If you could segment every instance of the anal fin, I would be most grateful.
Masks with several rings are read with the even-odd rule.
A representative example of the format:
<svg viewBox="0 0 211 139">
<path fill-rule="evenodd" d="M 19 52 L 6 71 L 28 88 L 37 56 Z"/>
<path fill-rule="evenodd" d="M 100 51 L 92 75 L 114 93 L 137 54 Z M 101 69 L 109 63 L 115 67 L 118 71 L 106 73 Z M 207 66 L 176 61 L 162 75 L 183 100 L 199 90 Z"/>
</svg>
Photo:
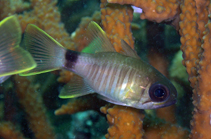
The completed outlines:
<svg viewBox="0 0 211 139">
<path fill-rule="evenodd" d="M 8 78 L 12 76 L 3 76 L 1 77 L 0 78 L 0 83 L 2 83 L 8 79 Z"/>
</svg>

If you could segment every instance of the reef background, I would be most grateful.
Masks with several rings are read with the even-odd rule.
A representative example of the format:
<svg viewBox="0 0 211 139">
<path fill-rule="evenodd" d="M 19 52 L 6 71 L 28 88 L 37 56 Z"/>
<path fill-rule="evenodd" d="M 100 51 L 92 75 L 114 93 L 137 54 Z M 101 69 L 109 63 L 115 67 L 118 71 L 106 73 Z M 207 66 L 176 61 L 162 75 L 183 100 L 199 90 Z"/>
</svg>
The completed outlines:
<svg viewBox="0 0 211 139">
<path fill-rule="evenodd" d="M 178 139 L 197 138 L 210 139 L 211 135 L 210 114 L 211 116 L 210 80 L 211 74 L 210 63 L 211 47 L 209 42 L 211 25 L 208 23 L 211 5 L 209 0 L 161 0 L 157 1 L 149 0 L 108 0 L 108 4 L 106 0 L 0 0 L 0 20 L 10 15 L 16 14 L 20 22 L 23 33 L 27 24 L 31 23 L 36 25 L 48 33 L 65 47 L 72 50 L 81 51 L 90 43 L 85 38 L 86 33 L 85 29 L 90 21 L 95 21 L 105 30 L 109 38 L 118 52 L 122 51 L 120 43 L 120 39 L 124 39 L 131 47 L 135 49 L 140 57 L 152 65 L 172 81 L 176 87 L 178 92 L 178 100 L 177 104 L 169 107 L 153 110 L 145 110 L 143 111 L 131 108 L 114 105 L 98 99 L 95 95 L 90 95 L 74 99 L 67 100 L 59 99 L 58 96 L 61 87 L 76 76 L 73 73 L 63 70 L 27 77 L 23 77 L 16 75 L 12 77 L 0 86 L 0 138 L 5 139 L 22 139 L 26 138 L 35 139 L 96 139 L 111 138 L 115 139 L 119 138 L 124 139 Z M 134 13 L 130 5 L 132 5 L 142 8 L 142 14 Z"/>
</svg>

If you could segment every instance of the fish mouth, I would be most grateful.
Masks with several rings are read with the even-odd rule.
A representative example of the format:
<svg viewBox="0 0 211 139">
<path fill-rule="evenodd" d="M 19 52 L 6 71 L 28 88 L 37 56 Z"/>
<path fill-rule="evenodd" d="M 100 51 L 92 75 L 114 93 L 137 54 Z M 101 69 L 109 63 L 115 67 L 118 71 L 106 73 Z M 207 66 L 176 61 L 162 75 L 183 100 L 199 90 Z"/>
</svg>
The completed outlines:
<svg viewBox="0 0 211 139">
<path fill-rule="evenodd" d="M 155 109 L 160 108 L 167 107 L 176 103 L 176 99 L 172 101 L 169 101 L 169 102 L 159 105 L 155 106 Z"/>
</svg>

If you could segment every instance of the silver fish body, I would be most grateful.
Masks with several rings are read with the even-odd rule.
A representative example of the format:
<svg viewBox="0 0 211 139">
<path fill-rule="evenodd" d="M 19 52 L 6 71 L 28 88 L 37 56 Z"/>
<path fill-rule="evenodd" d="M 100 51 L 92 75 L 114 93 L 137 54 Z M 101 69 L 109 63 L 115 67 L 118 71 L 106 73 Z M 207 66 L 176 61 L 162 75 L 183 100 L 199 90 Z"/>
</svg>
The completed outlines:
<svg viewBox="0 0 211 139">
<path fill-rule="evenodd" d="M 118 53 L 112 52 L 100 52 L 102 53 L 88 54 L 80 54 L 74 67 L 67 67 L 66 66 L 67 70 L 72 70 L 77 74 L 84 78 L 85 81 L 93 90 L 106 98 L 110 98 L 112 102 L 118 102 L 122 105 L 130 106 L 143 109 L 149 109 L 158 107 L 162 107 L 160 103 L 153 102 L 148 93 L 150 88 L 152 84 L 160 84 L 165 85 L 166 89 L 170 92 L 177 92 L 173 86 L 170 82 L 163 82 L 163 80 L 169 80 L 164 76 L 150 65 L 145 62 L 141 60 L 123 55 Z M 176 97 L 174 93 L 171 94 L 173 95 L 169 95 L 168 102 L 163 103 L 163 107 L 164 106 L 170 105 L 176 102 Z"/>
<path fill-rule="evenodd" d="M 140 109 L 153 109 L 168 106 L 174 104 L 176 101 L 177 93 L 175 88 L 167 78 L 150 65 L 140 59 L 140 58 L 132 48 L 125 42 L 121 39 L 122 48 L 124 51 L 117 53 L 105 33 L 95 22 L 91 22 L 87 28 L 88 35 L 87 39 L 91 41 L 88 47 L 90 52 L 90 53 L 77 52 L 63 48 L 61 45 L 46 33 L 34 25 L 28 25 L 26 29 L 23 41 L 26 48 L 32 55 L 37 64 L 37 67 L 20 75 L 26 76 L 43 73 L 59 69 L 65 69 L 73 72 L 79 75 L 72 78 L 69 83 L 64 86 L 59 95 L 60 98 L 72 98 L 94 93 L 99 94 L 99 97 L 109 102 L 120 105 L 134 107 Z"/>
</svg>

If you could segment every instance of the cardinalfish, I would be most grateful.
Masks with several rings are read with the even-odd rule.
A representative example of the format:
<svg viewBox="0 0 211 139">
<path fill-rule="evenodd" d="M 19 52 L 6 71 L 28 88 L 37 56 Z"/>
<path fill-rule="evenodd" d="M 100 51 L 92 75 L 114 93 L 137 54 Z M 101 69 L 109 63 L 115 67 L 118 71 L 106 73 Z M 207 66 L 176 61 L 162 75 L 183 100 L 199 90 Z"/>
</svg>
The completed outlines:
<svg viewBox="0 0 211 139">
<path fill-rule="evenodd" d="M 0 24 L 0 83 L 4 82 L 4 81 L 10 77 L 10 75 L 16 74 L 30 70 L 36 67 L 36 63 L 30 53 L 26 51 L 22 48 L 19 45 L 21 41 L 22 34 L 20 25 L 16 17 L 14 16 L 9 16 L 1 21 Z"/>
<path fill-rule="evenodd" d="M 64 86 L 59 95 L 60 98 L 73 98 L 93 93 L 97 93 L 102 99 L 115 104 L 132 107 L 140 109 L 153 109 L 168 106 L 173 104 L 176 102 L 177 92 L 175 88 L 167 78 L 149 64 L 142 61 L 136 53 L 125 41 L 121 40 L 122 49 L 125 50 L 120 53 L 116 52 L 113 46 L 107 37 L 106 33 L 102 30 L 98 24 L 94 22 L 91 22 L 87 28 L 87 39 L 91 42 L 88 46 L 91 53 L 78 52 L 66 49 L 49 35 L 35 25 L 29 24 L 25 30 L 23 42 L 26 49 L 31 53 L 37 64 L 37 67 L 27 72 L 19 74 L 23 76 L 33 75 L 60 69 L 65 69 L 73 72 L 80 76 L 75 76 Z"/>
</svg>

